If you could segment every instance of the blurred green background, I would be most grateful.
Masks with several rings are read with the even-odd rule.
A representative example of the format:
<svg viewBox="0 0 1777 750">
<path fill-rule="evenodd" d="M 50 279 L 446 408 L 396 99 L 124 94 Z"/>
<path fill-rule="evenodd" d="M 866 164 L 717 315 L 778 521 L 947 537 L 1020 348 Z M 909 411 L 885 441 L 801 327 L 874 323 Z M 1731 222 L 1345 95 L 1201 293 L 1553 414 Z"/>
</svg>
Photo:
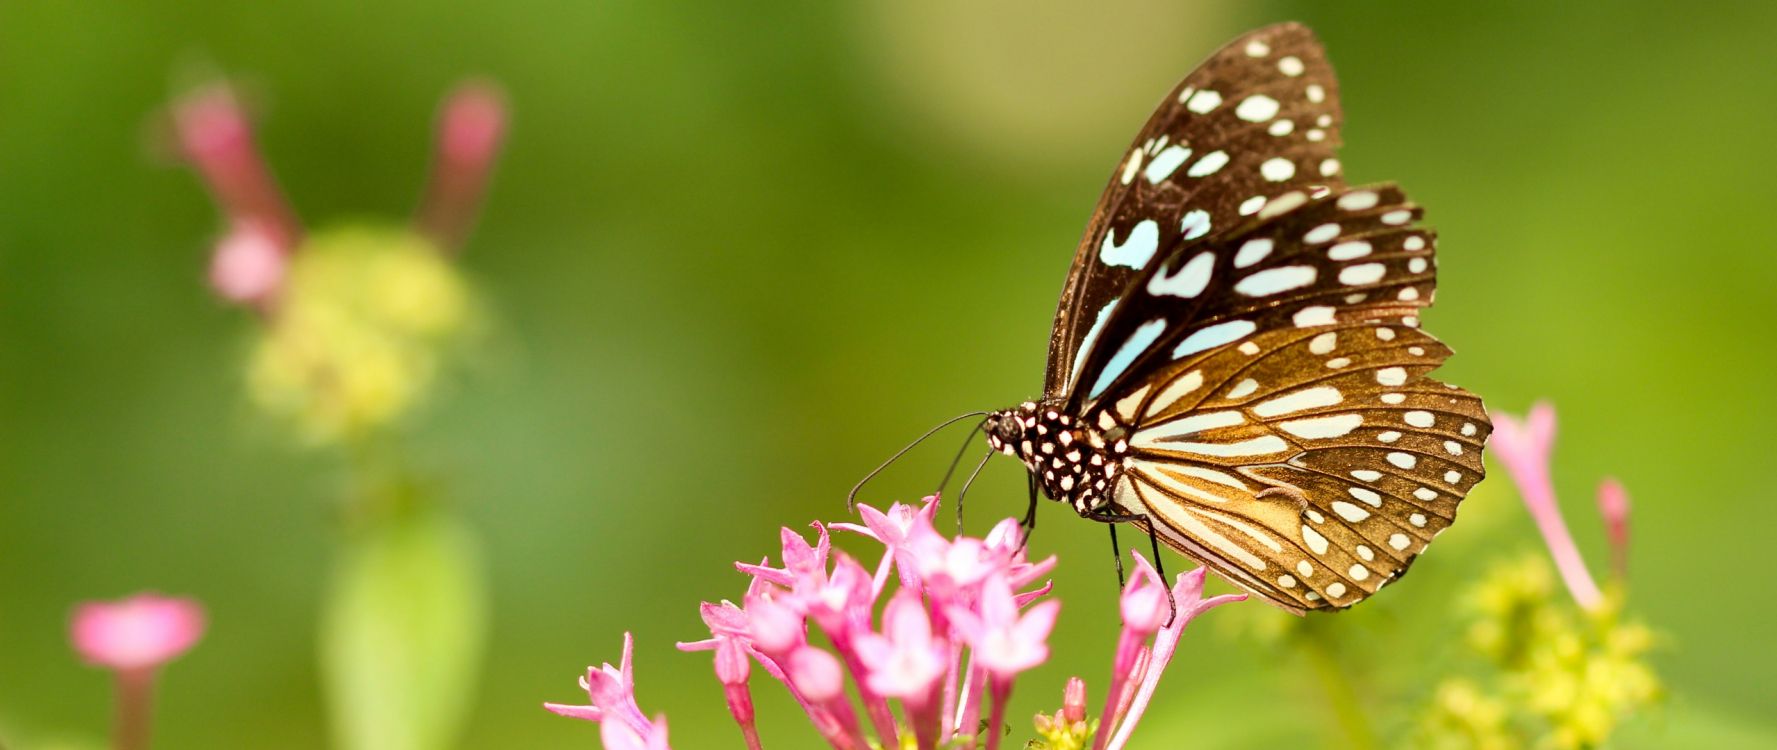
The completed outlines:
<svg viewBox="0 0 1777 750">
<path fill-rule="evenodd" d="M 1556 477 L 1578 536 L 1602 571 L 1603 541 L 1589 495 L 1599 476 L 1620 475 L 1636 499 L 1631 605 L 1668 637 L 1657 660 L 1675 695 L 1667 711 L 1630 731 L 1630 746 L 1777 747 L 1769 692 L 1771 599 L 1766 579 L 1777 500 L 1769 484 L 1777 272 L 1771 227 L 1777 84 L 1768 56 L 1777 4 L 1734 2 L 1678 12 L 1664 3 L 1182 3 L 856 2 L 352 3 L 9 2 L 0 4 L 0 732 L 26 739 L 104 737 L 110 698 L 106 675 L 77 664 L 64 639 L 73 603 L 151 589 L 204 599 L 214 620 L 206 642 L 164 674 L 158 746 L 172 748 L 310 748 L 326 744 L 313 637 L 343 471 L 335 456 L 296 448 L 243 405 L 240 369 L 252 320 L 210 297 L 201 274 L 218 219 L 195 177 L 154 157 L 152 116 L 194 69 L 235 74 L 254 96 L 266 153 L 306 222 L 406 214 L 419 196 L 436 101 L 461 76 L 482 73 L 505 85 L 515 115 L 508 151 L 465 263 L 498 317 L 489 356 L 427 416 L 413 450 L 482 533 L 493 593 L 492 638 L 465 747 L 596 747 L 596 728 L 545 714 L 538 702 L 581 698 L 572 682 L 586 664 L 616 658 L 623 630 L 635 631 L 642 707 L 668 713 L 678 748 L 738 745 L 705 655 L 678 655 L 671 643 L 699 637 L 696 601 L 740 596 L 745 582 L 728 564 L 775 551 L 775 527 L 840 516 L 849 484 L 908 438 L 953 413 L 1013 403 L 1036 393 L 1055 295 L 1098 190 L 1155 99 L 1215 46 L 1245 29 L 1288 18 L 1309 22 L 1327 44 L 1345 89 L 1347 170 L 1354 181 L 1398 179 L 1441 231 L 1442 287 L 1429 327 L 1460 352 L 1442 373 L 1510 411 L 1551 396 L 1562 410 Z M 1327 734 L 1327 714 L 1295 661 L 1243 636 L 1255 606 L 1194 625 L 1137 746 L 1270 747 Z M 1378 712 L 1411 705 L 1435 675 L 1417 669 L 1460 633 L 1451 599 L 1491 559 L 1537 546 L 1514 495 L 1496 478 L 1403 584 L 1339 622 L 1389 645 L 1347 655 Z M 1063 556 L 1056 589 L 1065 603 L 1054 662 L 1022 681 L 1015 716 L 1052 708 L 1069 673 L 1101 685 L 1112 647 L 1114 582 L 1101 530 L 1049 504 L 1034 548 Z M 974 528 L 1023 509 L 1019 467 L 993 464 L 971 501 Z M 949 440 L 902 464 L 868 492 L 874 502 L 918 495 L 948 459 Z M 816 746 L 785 697 L 760 688 L 768 746 Z"/>
</svg>

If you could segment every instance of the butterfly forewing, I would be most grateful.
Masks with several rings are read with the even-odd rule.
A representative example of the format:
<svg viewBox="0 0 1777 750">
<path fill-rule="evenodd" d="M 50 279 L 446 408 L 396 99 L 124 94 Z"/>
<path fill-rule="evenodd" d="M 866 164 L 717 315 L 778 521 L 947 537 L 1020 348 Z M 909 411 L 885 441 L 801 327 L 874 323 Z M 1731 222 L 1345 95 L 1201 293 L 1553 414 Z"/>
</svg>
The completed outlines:
<svg viewBox="0 0 1777 750">
<path fill-rule="evenodd" d="M 1252 336 L 1249 347 L 1223 346 L 1171 364 L 1110 406 L 1131 430 L 1129 455 L 1115 498 L 1126 511 L 1146 516 L 1162 539 L 1278 605 L 1297 610 L 1348 607 L 1402 573 L 1427 543 L 1453 520 L 1458 502 L 1482 476 L 1481 449 L 1490 427 L 1477 397 L 1424 376 L 1448 355 L 1448 350 L 1429 335 L 1397 318 L 1274 330 Z"/>
<path fill-rule="evenodd" d="M 1242 343 L 1255 334 L 1277 328 L 1323 325 L 1342 320 L 1408 315 L 1430 303 L 1435 285 L 1435 235 L 1412 224 L 1421 213 L 1392 185 L 1333 191 L 1312 199 L 1302 192 L 1287 193 L 1217 241 L 1182 244 L 1133 277 L 1083 357 L 1079 385 L 1069 394 L 1071 407 L 1083 410 L 1120 385 L 1142 379 L 1155 367 L 1220 346 Z"/>
<path fill-rule="evenodd" d="M 1336 83 L 1321 47 L 1307 27 L 1284 23 L 1249 33 L 1217 51 L 1166 97 L 1117 165 L 1078 249 L 1060 301 L 1049 350 L 1045 394 L 1052 398 L 1089 385 L 1078 383 L 1084 353 L 1091 349 L 1098 325 L 1110 319 L 1128 282 L 1180 244 L 1214 242 L 1282 194 L 1342 184 L 1336 159 L 1340 116 Z"/>
</svg>

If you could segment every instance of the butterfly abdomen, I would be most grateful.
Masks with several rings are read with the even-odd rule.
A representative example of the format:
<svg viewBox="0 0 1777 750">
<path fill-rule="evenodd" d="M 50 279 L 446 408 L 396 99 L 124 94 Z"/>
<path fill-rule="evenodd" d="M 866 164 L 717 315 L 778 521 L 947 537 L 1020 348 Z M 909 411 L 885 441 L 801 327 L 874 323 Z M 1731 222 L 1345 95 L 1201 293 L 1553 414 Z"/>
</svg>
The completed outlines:
<svg viewBox="0 0 1777 750">
<path fill-rule="evenodd" d="M 1121 476 L 1123 455 L 1128 451 L 1127 430 L 1107 414 L 1097 423 L 1084 422 L 1062 411 L 1059 404 L 1026 402 L 1016 408 L 995 412 L 988 417 L 985 427 L 990 445 L 996 450 L 1021 460 L 1036 479 L 1045 496 L 1071 506 L 1082 516 L 1102 514 L 1110 504 L 1113 490 Z"/>
</svg>

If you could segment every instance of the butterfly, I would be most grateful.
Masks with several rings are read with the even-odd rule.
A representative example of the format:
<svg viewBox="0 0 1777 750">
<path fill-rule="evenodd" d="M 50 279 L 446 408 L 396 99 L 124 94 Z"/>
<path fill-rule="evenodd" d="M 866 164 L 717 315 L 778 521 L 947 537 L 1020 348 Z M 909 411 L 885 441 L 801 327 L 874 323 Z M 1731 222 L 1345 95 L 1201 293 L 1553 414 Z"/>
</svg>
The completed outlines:
<svg viewBox="0 0 1777 750">
<path fill-rule="evenodd" d="M 1053 325 L 1042 399 L 988 414 L 983 426 L 991 447 L 1022 461 L 1036 490 L 1095 521 L 1128 522 L 1275 606 L 1294 612 L 1348 608 L 1397 578 L 1454 518 L 1459 502 L 1483 477 L 1482 450 L 1491 425 L 1477 396 L 1427 377 L 1451 351 L 1420 328 L 1418 312 L 1433 301 L 1435 235 L 1418 224 L 1423 212 L 1392 184 L 1349 186 L 1336 156 L 1341 118 L 1337 85 L 1321 45 L 1306 26 L 1284 23 L 1250 32 L 1214 53 L 1166 97 L 1115 168 L 1076 252 Z"/>
</svg>

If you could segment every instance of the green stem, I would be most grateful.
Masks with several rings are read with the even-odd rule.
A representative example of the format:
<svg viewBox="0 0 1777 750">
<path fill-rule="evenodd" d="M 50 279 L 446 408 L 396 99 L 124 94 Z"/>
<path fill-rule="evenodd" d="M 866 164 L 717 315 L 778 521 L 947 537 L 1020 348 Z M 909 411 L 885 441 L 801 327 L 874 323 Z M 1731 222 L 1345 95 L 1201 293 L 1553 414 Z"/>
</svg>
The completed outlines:
<svg viewBox="0 0 1777 750">
<path fill-rule="evenodd" d="M 1346 671 L 1339 662 L 1329 629 L 1311 625 L 1303 629 L 1300 641 L 1305 655 L 1318 680 L 1328 704 L 1346 737 L 1349 747 L 1355 750 L 1374 750 L 1381 745 Z"/>
</svg>

